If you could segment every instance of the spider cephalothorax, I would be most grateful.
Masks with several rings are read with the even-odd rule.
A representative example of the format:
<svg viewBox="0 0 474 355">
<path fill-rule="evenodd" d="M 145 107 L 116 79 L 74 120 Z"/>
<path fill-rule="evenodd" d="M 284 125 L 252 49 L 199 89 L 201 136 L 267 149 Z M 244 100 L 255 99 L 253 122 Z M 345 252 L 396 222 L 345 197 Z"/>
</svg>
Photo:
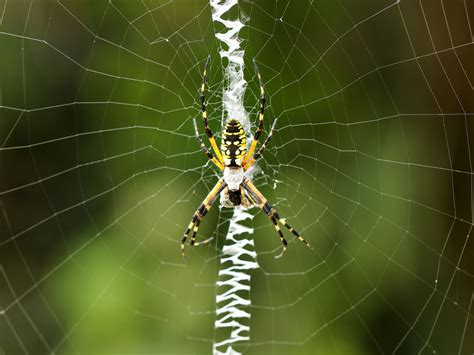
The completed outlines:
<svg viewBox="0 0 474 355">
<path fill-rule="evenodd" d="M 295 236 L 305 244 L 309 245 L 278 213 L 261 193 L 245 175 L 246 171 L 261 157 L 262 153 L 272 136 L 276 121 L 273 124 L 267 138 L 256 153 L 255 151 L 263 126 L 265 107 L 265 94 L 262 79 L 257 65 L 254 60 L 255 69 L 260 85 L 260 103 L 258 119 L 258 125 L 248 152 L 245 132 L 240 122 L 235 119 L 228 120 L 222 133 L 221 150 L 219 150 L 212 131 L 208 125 L 208 117 L 206 109 L 205 92 L 205 85 L 210 57 L 207 58 L 200 89 L 200 98 L 202 118 L 204 123 L 205 130 L 211 144 L 214 154 L 207 148 L 200 136 L 195 119 L 194 124 L 196 137 L 203 151 L 214 164 L 223 172 L 223 176 L 217 183 L 196 211 L 181 241 L 181 252 L 184 257 L 184 245 L 192 230 L 191 245 L 197 245 L 196 236 L 201 222 L 219 195 L 221 204 L 226 207 L 233 207 L 240 206 L 249 207 L 253 205 L 257 206 L 265 212 L 272 222 L 281 239 L 285 252 L 288 246 L 278 223 L 282 224 Z"/>
</svg>

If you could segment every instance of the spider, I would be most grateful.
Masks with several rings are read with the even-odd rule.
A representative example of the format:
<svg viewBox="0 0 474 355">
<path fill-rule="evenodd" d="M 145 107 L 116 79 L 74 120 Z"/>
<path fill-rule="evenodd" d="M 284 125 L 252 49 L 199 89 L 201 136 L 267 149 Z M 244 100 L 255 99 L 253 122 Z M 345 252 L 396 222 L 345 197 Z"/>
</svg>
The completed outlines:
<svg viewBox="0 0 474 355">
<path fill-rule="evenodd" d="M 221 150 L 218 149 L 213 133 L 208 124 L 208 115 L 206 109 L 205 88 L 210 57 L 208 56 L 202 77 L 202 81 L 199 93 L 201 108 L 201 112 L 205 130 L 213 150 L 214 154 L 207 148 L 200 136 L 195 118 L 193 120 L 196 138 L 202 150 L 217 168 L 223 172 L 223 176 L 212 189 L 194 214 L 181 240 L 181 254 L 185 258 L 185 243 L 192 230 L 191 245 L 200 245 L 196 241 L 196 236 L 201 222 L 219 195 L 221 205 L 228 207 L 235 207 L 241 205 L 245 207 L 257 206 L 269 217 L 277 232 L 283 245 L 283 254 L 287 249 L 287 242 L 278 223 L 284 225 L 292 234 L 309 247 L 309 243 L 281 217 L 263 195 L 244 174 L 261 156 L 266 146 L 271 139 L 276 122 L 275 120 L 266 139 L 256 153 L 254 153 L 263 128 L 265 105 L 266 99 L 261 75 L 255 59 L 253 60 L 255 71 L 259 81 L 260 91 L 260 101 L 258 119 L 258 125 L 248 152 L 246 148 L 246 135 L 240 122 L 236 119 L 229 119 L 222 134 Z"/>
</svg>

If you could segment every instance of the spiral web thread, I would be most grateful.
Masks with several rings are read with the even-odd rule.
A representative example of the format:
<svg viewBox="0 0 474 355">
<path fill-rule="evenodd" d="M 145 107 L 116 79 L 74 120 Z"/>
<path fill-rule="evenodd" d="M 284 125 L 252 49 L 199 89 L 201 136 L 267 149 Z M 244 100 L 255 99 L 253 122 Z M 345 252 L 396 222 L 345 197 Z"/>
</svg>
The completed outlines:
<svg viewBox="0 0 474 355">
<path fill-rule="evenodd" d="M 276 263 L 273 256 L 281 247 L 271 224 L 258 212 L 252 223 L 259 268 L 252 271 L 251 303 L 233 308 L 251 313 L 250 339 L 222 345 L 218 350 L 260 353 L 321 353 L 472 354 L 474 350 L 474 268 L 472 228 L 474 211 L 473 120 L 474 3 L 468 0 L 452 1 L 367 0 L 361 1 L 240 1 L 238 5 L 250 18 L 239 31 L 247 63 L 256 56 L 264 77 L 270 120 L 279 119 L 273 139 L 259 164 L 265 174 L 254 175 L 254 183 L 277 209 L 318 249 L 313 253 L 289 239 L 289 253 Z M 49 0 L 0 1 L 0 91 L 0 353 L 209 353 L 217 343 L 233 337 L 221 337 L 221 332 L 238 328 L 215 328 L 215 319 L 232 322 L 229 301 L 215 304 L 216 294 L 223 297 L 231 286 L 222 273 L 216 283 L 222 250 L 221 242 L 228 229 L 230 210 L 219 210 L 217 202 L 201 226 L 198 238 L 215 237 L 206 247 L 189 248 L 186 263 L 179 254 L 179 240 L 193 213 L 220 176 L 195 143 L 192 119 L 199 111 L 197 92 L 205 59 L 210 52 L 214 58 L 208 82 L 210 124 L 217 134 L 223 84 L 217 52 L 224 46 L 222 17 L 237 14 L 235 2 L 216 2 L 222 22 L 207 0 L 154 2 Z M 258 93 L 251 66 L 246 68 L 248 102 L 245 107 L 251 119 L 258 109 Z M 231 115 L 246 123 L 245 112 L 236 115 L 224 98 L 225 120 Z M 244 233 L 248 220 L 231 220 L 231 230 Z M 249 325 L 249 317 L 234 318 L 242 325 Z M 244 289 L 233 292 L 244 299 Z M 227 88 L 238 88 L 227 79 Z"/>
</svg>

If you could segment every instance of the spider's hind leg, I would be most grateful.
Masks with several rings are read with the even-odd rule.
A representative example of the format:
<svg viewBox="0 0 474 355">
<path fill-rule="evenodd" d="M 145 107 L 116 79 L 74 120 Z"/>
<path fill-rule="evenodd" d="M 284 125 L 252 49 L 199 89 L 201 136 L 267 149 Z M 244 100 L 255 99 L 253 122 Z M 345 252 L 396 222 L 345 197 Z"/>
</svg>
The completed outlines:
<svg viewBox="0 0 474 355">
<path fill-rule="evenodd" d="M 241 186 L 242 200 L 242 206 L 244 206 L 246 208 L 259 205 L 257 203 L 247 191 Z"/>
<path fill-rule="evenodd" d="M 309 243 L 293 228 L 287 223 L 285 219 L 280 217 L 278 213 L 261 193 L 249 180 L 245 179 L 243 185 L 250 197 L 254 199 L 256 203 L 262 210 L 270 219 L 279 235 L 283 245 L 283 252 L 287 251 L 287 242 L 278 224 L 278 222 L 285 226 L 291 233 L 307 246 L 312 249 Z"/>
<path fill-rule="evenodd" d="M 184 248 L 185 243 L 187 240 L 192 230 L 193 232 L 191 239 L 191 245 L 199 245 L 196 242 L 196 235 L 200 224 L 202 220 L 212 206 L 217 197 L 220 193 L 226 186 L 226 184 L 223 179 L 220 179 L 204 200 L 203 202 L 194 214 L 192 219 L 181 240 L 181 253 L 183 257 L 185 257 Z"/>
<path fill-rule="evenodd" d="M 301 236 L 299 234 L 296 230 L 287 223 L 285 218 L 280 218 L 279 214 L 278 213 L 274 208 L 273 210 L 273 214 L 278 221 L 280 223 L 286 227 L 289 231 L 290 232 L 302 242 L 308 246 L 309 247 L 311 247 L 309 243 Z"/>
</svg>

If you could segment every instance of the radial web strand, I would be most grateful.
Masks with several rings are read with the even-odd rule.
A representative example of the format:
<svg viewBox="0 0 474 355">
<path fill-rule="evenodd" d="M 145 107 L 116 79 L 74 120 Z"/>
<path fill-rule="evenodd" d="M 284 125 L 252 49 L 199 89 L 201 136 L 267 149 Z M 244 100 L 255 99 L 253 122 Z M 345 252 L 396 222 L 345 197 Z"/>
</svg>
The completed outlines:
<svg viewBox="0 0 474 355">
<path fill-rule="evenodd" d="M 474 212 L 473 123 L 474 10 L 472 1 L 365 0 L 361 1 L 245 0 L 134 1 L 0 0 L 0 301 L 0 354 L 178 353 L 311 354 L 472 354 L 474 350 L 474 266 L 472 229 Z M 209 243 L 186 249 L 186 261 L 180 255 L 180 238 L 200 204 L 222 175 L 197 144 L 192 120 L 197 118 L 201 138 L 208 143 L 200 116 L 199 89 L 207 55 L 212 57 L 206 93 L 209 122 L 219 145 L 221 130 L 228 117 L 242 120 L 250 141 L 258 120 L 260 94 L 251 59 L 256 58 L 264 81 L 267 106 L 262 140 L 274 121 L 278 122 L 271 140 L 252 175 L 252 181 L 285 219 L 314 247 L 312 251 L 287 232 L 288 250 L 280 259 L 281 243 L 270 220 L 257 208 L 245 211 L 220 208 L 217 200 L 201 224 L 196 241 Z M 246 272 L 228 268 L 233 262 Z M 235 327 L 222 327 L 235 320 Z"/>
</svg>

